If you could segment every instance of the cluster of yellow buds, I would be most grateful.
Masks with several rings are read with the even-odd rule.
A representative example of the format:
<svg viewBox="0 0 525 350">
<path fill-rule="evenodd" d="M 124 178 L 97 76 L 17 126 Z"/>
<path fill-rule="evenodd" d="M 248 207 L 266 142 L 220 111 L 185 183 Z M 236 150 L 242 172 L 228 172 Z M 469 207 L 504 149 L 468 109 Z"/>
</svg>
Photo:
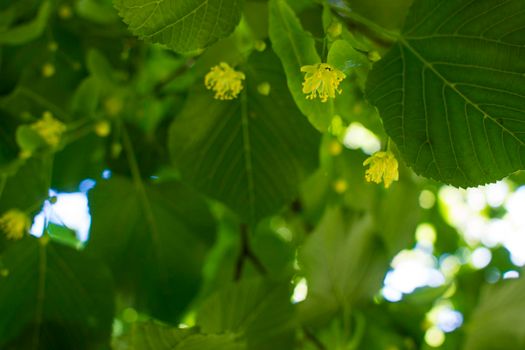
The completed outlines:
<svg viewBox="0 0 525 350">
<path fill-rule="evenodd" d="M 205 77 L 205 85 L 207 89 L 215 91 L 214 99 L 225 100 L 231 100 L 237 97 L 243 88 L 242 81 L 246 79 L 244 73 L 236 71 L 225 62 L 221 62 L 219 65 L 212 67 L 209 73 Z"/>
<path fill-rule="evenodd" d="M 62 134 L 66 131 L 66 126 L 60 121 L 54 118 L 50 112 L 45 112 L 42 118 L 36 122 L 30 125 L 31 129 L 38 133 L 41 138 L 51 147 L 56 147 L 60 142 Z"/>
<path fill-rule="evenodd" d="M 30 227 L 30 220 L 27 214 L 17 209 L 12 209 L 4 213 L 0 218 L 0 228 L 6 235 L 8 239 L 17 240 L 23 238 L 24 234 L 28 232 Z"/>
<path fill-rule="evenodd" d="M 329 98 L 335 98 L 337 93 L 341 94 L 342 90 L 338 85 L 347 77 L 344 73 L 336 68 L 326 63 L 302 66 L 301 71 L 305 73 L 302 91 L 307 94 L 306 99 L 320 98 L 322 102 L 327 102 Z M 228 63 L 222 62 L 212 68 L 206 75 L 204 81 L 206 88 L 215 92 L 214 99 L 225 100 L 231 100 L 237 98 L 244 87 L 242 82 L 246 78 L 244 73 L 234 70 Z M 263 92 L 269 89 L 264 89 L 262 93 L 259 88 L 259 91 L 264 95 L 268 94 Z"/>
<path fill-rule="evenodd" d="M 380 151 L 375 153 L 364 161 L 363 166 L 369 166 L 369 169 L 365 172 L 365 177 L 368 182 L 372 182 L 379 183 L 384 182 L 385 188 L 388 188 L 393 182 L 398 180 L 399 176 L 398 171 L 398 163 L 395 157 L 391 151 Z"/>
</svg>

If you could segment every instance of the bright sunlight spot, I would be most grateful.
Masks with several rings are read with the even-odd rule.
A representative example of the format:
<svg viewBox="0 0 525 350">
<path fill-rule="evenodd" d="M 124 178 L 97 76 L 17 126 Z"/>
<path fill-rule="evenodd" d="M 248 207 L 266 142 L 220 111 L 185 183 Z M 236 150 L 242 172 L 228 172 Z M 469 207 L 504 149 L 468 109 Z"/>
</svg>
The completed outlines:
<svg viewBox="0 0 525 350">
<path fill-rule="evenodd" d="M 443 331 L 438 328 L 438 327 L 435 326 L 430 328 L 426 331 L 424 339 L 427 344 L 432 347 L 439 347 L 444 343 L 445 339 L 445 335 Z"/>
<path fill-rule="evenodd" d="M 370 155 L 380 150 L 381 146 L 380 142 L 376 135 L 366 128 L 361 124 L 357 122 L 352 122 L 348 127 L 345 134 L 343 143 L 347 148 L 354 149 L 362 149 L 365 153 Z"/>
<path fill-rule="evenodd" d="M 60 193 L 50 190 L 49 197 L 56 197 L 56 201 L 53 205 L 50 201 L 45 201 L 42 211 L 35 216 L 30 232 L 34 236 L 40 237 L 43 233 L 47 223 L 52 223 L 69 228 L 75 232 L 78 240 L 82 242 L 87 242 L 89 235 L 89 231 L 91 223 L 91 216 L 89 212 L 89 208 L 87 195 L 87 191 L 94 187 L 95 181 L 88 179 L 81 182 L 79 186 L 79 192 L 67 193 Z"/>
<path fill-rule="evenodd" d="M 307 282 L 305 278 L 301 278 L 296 285 L 291 299 L 293 303 L 297 303 L 301 302 L 306 299 L 308 293 L 308 289 Z"/>
</svg>

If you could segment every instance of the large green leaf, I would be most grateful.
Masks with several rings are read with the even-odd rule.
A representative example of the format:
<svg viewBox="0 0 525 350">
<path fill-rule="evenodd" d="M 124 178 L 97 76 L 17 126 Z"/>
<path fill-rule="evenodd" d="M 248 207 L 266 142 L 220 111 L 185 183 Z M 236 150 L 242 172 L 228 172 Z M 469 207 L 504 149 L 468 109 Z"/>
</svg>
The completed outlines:
<svg viewBox="0 0 525 350">
<path fill-rule="evenodd" d="M 299 20 L 293 11 L 284 0 L 271 0 L 269 7 L 270 14 L 269 19 L 269 33 L 272 43 L 273 48 L 281 60 L 287 77 L 288 87 L 297 105 L 301 111 L 315 127 L 321 131 L 325 131 L 330 124 L 334 113 L 333 105 L 332 101 L 322 103 L 319 99 L 307 100 L 305 95 L 302 91 L 302 83 L 304 79 L 304 74 L 300 70 L 302 66 L 320 63 L 321 59 L 316 50 L 314 37 L 303 29 Z"/>
<path fill-rule="evenodd" d="M 454 1 L 418 0 L 412 7 L 398 42 L 384 58 L 374 68 L 370 75 L 367 88 L 369 100 L 378 107 L 387 132 L 399 147 L 406 161 L 417 173 L 447 183 L 463 187 L 474 186 L 494 181 L 525 167 L 522 158 L 525 152 L 525 51 L 525 3 L 521 0 L 500 1 L 486 0 L 473 1 L 469 0 Z"/>
<path fill-rule="evenodd" d="M 186 52 L 204 48 L 221 38 L 225 37 L 231 33 L 240 20 L 243 0 L 161 0 L 157 1 L 143 0 L 115 0 L 115 5 L 124 21 L 128 24 L 131 31 L 136 35 L 156 43 L 161 43 L 178 52 Z"/>
<path fill-rule="evenodd" d="M 120 288 L 129 292 L 134 298 L 135 307 L 165 321 L 175 322 L 198 292 L 204 260 L 214 238 L 215 228 L 213 219 L 206 205 L 198 195 L 177 182 L 169 182 L 146 186 L 146 198 L 139 193 L 130 180 L 114 176 L 111 180 L 99 183 L 90 193 L 90 206 L 93 220 L 88 250 L 101 256 L 112 269 Z"/>
<path fill-rule="evenodd" d="M 469 350 L 515 349 L 523 348 L 523 344 L 525 344 L 525 301 L 523 297 L 525 290 L 525 280 L 523 277 L 517 280 L 507 280 L 496 286 L 486 286 L 479 305 L 474 311 L 466 328 L 467 334 L 464 349 Z"/>
<path fill-rule="evenodd" d="M 320 137 L 296 108 L 290 95 L 278 59 L 268 50 L 263 53 L 254 53 L 247 64 L 239 68 L 246 73 L 246 89 L 236 100 L 228 101 L 213 100 L 213 93 L 205 90 L 203 85 L 190 97 L 185 108 L 172 124 L 170 132 L 170 151 L 184 178 L 205 193 L 226 203 L 246 221 L 252 224 L 267 215 L 274 213 L 295 196 L 300 182 L 317 164 L 317 152 Z M 267 82 L 270 86 L 270 92 L 267 96 L 258 92 L 258 85 Z"/>
<path fill-rule="evenodd" d="M 305 321 L 313 321 L 324 315 L 340 310 L 347 310 L 361 302 L 370 300 L 380 287 L 385 269 L 388 265 L 388 259 L 386 253 L 374 231 L 373 221 L 369 215 L 362 217 L 357 212 L 345 211 L 340 208 L 334 207 L 327 210 L 315 232 L 309 237 L 300 251 L 299 262 L 303 272 L 308 282 L 308 297 L 305 302 L 303 310 L 303 317 Z"/>
<path fill-rule="evenodd" d="M 114 308 L 113 284 L 109 271 L 98 261 L 88 257 L 84 253 L 49 242 L 45 243 L 47 238 L 38 240 L 29 237 L 7 248 L 2 257 L 4 272 L 0 280 L 0 348 L 5 349 L 58 349 L 106 349 L 109 345 Z"/>
<path fill-rule="evenodd" d="M 278 282 L 258 278 L 245 280 L 228 285 L 205 301 L 198 314 L 197 323 L 204 333 L 218 334 L 227 333 L 235 334 L 246 343 L 247 349 L 254 350 L 262 350 L 269 349 L 282 350 L 292 349 L 294 334 L 294 311 L 290 302 L 290 284 L 286 281 Z"/>
<path fill-rule="evenodd" d="M 245 350 L 245 345 L 237 341 L 234 335 L 226 333 L 218 335 L 212 334 L 199 334 L 195 328 L 183 329 L 164 326 L 164 325 L 150 322 L 134 324 L 129 334 L 115 342 L 114 346 L 115 350 L 214 350 L 218 349 L 225 350 Z"/>
</svg>

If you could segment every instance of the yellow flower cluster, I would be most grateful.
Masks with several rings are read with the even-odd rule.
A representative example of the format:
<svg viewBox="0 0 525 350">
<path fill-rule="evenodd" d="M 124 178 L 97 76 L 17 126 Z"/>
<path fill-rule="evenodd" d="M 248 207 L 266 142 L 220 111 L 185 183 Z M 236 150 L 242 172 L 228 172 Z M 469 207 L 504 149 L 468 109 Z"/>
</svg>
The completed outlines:
<svg viewBox="0 0 525 350">
<path fill-rule="evenodd" d="M 368 182 L 372 182 L 379 183 L 384 182 L 385 189 L 391 185 L 393 181 L 397 181 L 399 177 L 398 172 L 398 163 L 395 157 L 392 152 L 388 151 L 381 151 L 373 154 L 371 157 L 367 158 L 363 164 L 365 166 L 369 165 L 369 169 L 365 172 L 365 177 Z"/>
<path fill-rule="evenodd" d="M 0 230 L 4 231 L 8 239 L 18 240 L 23 238 L 24 234 L 29 231 L 30 225 L 30 220 L 28 216 L 23 212 L 17 209 L 12 209 L 4 213 L 0 218 Z"/>
<path fill-rule="evenodd" d="M 335 98 L 337 93 L 341 94 L 342 90 L 338 86 L 346 76 L 343 72 L 328 64 L 324 63 L 302 66 L 300 71 L 306 73 L 304 79 L 302 92 L 307 95 L 306 98 L 309 99 L 320 98 L 322 102 L 327 102 L 328 98 Z"/>
<path fill-rule="evenodd" d="M 63 123 L 58 120 L 54 118 L 50 112 L 45 112 L 42 118 L 29 126 L 40 135 L 49 146 L 56 147 L 60 142 L 62 134 L 66 131 L 66 127 Z"/>
<path fill-rule="evenodd" d="M 245 78 L 244 73 L 236 71 L 225 62 L 221 62 L 219 65 L 212 67 L 209 73 L 205 77 L 205 85 L 207 89 L 215 91 L 214 99 L 225 100 L 231 100 L 237 97 L 243 88 L 242 82 Z"/>
</svg>

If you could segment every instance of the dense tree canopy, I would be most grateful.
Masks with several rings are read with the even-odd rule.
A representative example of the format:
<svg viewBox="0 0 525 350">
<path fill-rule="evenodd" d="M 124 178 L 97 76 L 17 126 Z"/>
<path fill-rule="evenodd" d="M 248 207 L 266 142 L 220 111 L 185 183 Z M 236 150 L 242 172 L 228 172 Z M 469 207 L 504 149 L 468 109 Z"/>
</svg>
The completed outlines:
<svg viewBox="0 0 525 350">
<path fill-rule="evenodd" d="M 5 0 L 0 2 L 0 349 L 13 350 L 216 350 L 306 350 L 525 349 L 525 280 L 519 277 L 525 261 L 524 179 L 525 137 L 525 1 L 519 0 Z M 90 210 L 82 213 L 73 198 Z"/>
</svg>

